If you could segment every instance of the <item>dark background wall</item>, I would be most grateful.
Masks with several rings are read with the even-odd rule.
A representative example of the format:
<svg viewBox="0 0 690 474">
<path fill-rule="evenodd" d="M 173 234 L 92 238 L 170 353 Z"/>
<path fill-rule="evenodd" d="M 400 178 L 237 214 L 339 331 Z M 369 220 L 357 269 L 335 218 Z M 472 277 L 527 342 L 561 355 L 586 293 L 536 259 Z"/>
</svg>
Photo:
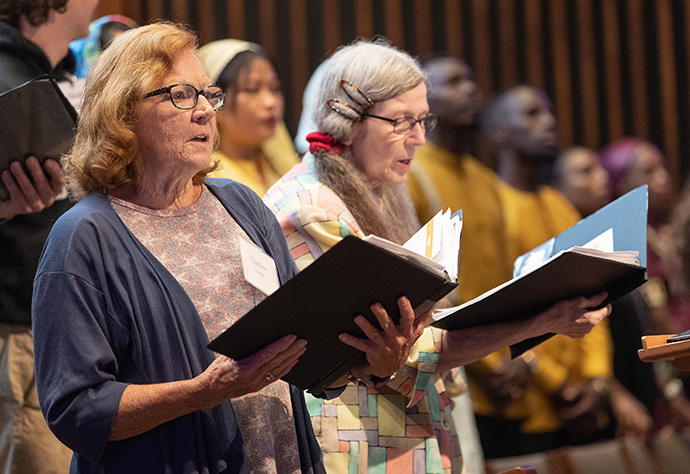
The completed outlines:
<svg viewBox="0 0 690 474">
<path fill-rule="evenodd" d="M 385 35 L 393 44 L 422 57 L 441 50 L 462 57 L 475 69 L 480 86 L 488 96 L 518 83 L 532 84 L 546 91 L 555 104 L 562 144 L 567 146 L 575 144 L 598 148 L 625 135 L 640 136 L 657 144 L 665 154 L 676 185 L 680 186 L 690 169 L 690 66 L 690 0 L 264 0 L 100 0 L 99 14 L 122 13 L 144 23 L 157 17 L 187 22 L 200 33 L 202 44 L 219 38 L 234 37 L 260 43 L 277 65 L 286 98 L 286 121 L 293 134 L 299 119 L 302 91 L 316 65 L 340 45 L 361 36 Z M 493 160 L 487 148 L 479 142 L 478 153 L 491 165 Z"/>
</svg>

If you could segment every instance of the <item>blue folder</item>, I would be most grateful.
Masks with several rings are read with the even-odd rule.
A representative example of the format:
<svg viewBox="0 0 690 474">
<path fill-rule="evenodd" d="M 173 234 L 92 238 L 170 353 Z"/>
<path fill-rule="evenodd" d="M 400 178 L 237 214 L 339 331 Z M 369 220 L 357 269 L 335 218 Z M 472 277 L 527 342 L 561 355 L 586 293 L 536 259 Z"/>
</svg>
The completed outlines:
<svg viewBox="0 0 690 474">
<path fill-rule="evenodd" d="M 456 308 L 450 308 L 431 325 L 444 329 L 454 330 L 516 320 L 523 320 L 541 312 L 557 302 L 578 296 L 590 296 L 605 290 L 609 293 L 601 307 L 635 289 L 646 281 L 647 186 L 641 186 L 580 221 L 565 231 L 517 259 L 515 263 L 515 278 Z M 635 264 L 619 262 L 606 257 L 592 255 L 573 250 L 572 247 L 588 247 L 606 251 L 638 251 L 638 260 Z M 535 338 L 531 338 L 511 346 L 511 355 L 515 357 L 549 338 L 554 334 L 546 334 Z"/>
<path fill-rule="evenodd" d="M 514 277 L 518 276 L 528 270 L 540 260 L 545 261 L 560 252 L 576 246 L 583 246 L 607 233 L 612 233 L 613 251 L 638 251 L 640 266 L 646 269 L 647 249 L 648 185 L 642 185 L 618 198 L 592 214 L 584 218 L 570 228 L 527 253 L 517 258 L 514 264 Z M 515 344 L 510 348 L 512 357 L 516 357 L 532 347 L 552 336 L 549 334 Z M 603 304 L 609 304 L 614 298 L 610 297 Z"/>
<path fill-rule="evenodd" d="M 639 251 L 640 266 L 646 268 L 647 254 L 647 243 L 648 185 L 643 185 L 620 197 L 577 223 L 557 236 L 516 259 L 514 266 L 514 277 L 523 273 L 527 266 L 538 260 L 544 261 L 561 251 L 577 246 L 583 246 L 608 231 L 613 231 L 613 251 Z"/>
</svg>

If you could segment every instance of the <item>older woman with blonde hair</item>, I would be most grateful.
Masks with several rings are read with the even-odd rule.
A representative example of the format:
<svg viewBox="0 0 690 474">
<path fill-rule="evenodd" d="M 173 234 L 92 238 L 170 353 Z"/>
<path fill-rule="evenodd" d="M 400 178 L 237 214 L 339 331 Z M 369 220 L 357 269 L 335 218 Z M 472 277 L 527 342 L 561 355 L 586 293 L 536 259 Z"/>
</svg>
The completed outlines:
<svg viewBox="0 0 690 474">
<path fill-rule="evenodd" d="M 56 223 L 47 241 L 35 279 L 33 307 L 37 386 L 41 407 L 50 428 L 62 442 L 74 450 L 72 473 L 160 473 L 164 472 L 263 473 L 324 473 L 321 454 L 311 429 L 302 392 L 279 379 L 291 369 L 305 350 L 305 341 L 288 334 L 243 361 L 215 355 L 206 344 L 265 297 L 243 278 L 239 240 L 248 239 L 273 259 L 281 284 L 297 273 L 279 225 L 255 193 L 231 180 L 207 179 L 216 130 L 215 115 L 224 103 L 224 91 L 208 78 L 196 54 L 197 36 L 182 27 L 161 22 L 125 32 L 97 59 L 87 80 L 83 108 L 72 153 L 62 159 L 72 196 L 81 200 Z M 404 334 L 380 310 L 377 315 L 389 328 L 385 333 L 374 332 L 366 353 L 372 371 L 384 376 L 393 372 L 386 369 L 407 355 L 412 338 L 412 311 L 403 312 Z"/>
<path fill-rule="evenodd" d="M 419 226 L 404 183 L 417 148 L 425 143 L 425 134 L 436 124 L 436 116 L 430 114 L 426 98 L 425 73 L 414 58 L 383 40 L 371 41 L 361 40 L 340 48 L 324 63 L 313 117 L 319 131 L 306 136 L 310 146 L 309 153 L 268 191 L 264 200 L 278 217 L 298 267 L 304 268 L 347 235 L 375 234 L 402 244 Z M 427 327 L 412 349 L 411 354 L 391 378 L 371 377 L 366 369 L 353 375 L 352 381 L 340 396 L 331 400 L 308 398 L 313 423 L 324 454 L 324 462 L 329 473 L 376 472 L 393 469 L 417 473 L 461 472 L 463 467 L 459 444 L 453 425 L 444 377 L 453 368 L 466 364 L 507 345 L 547 332 L 557 332 L 580 338 L 609 313 L 609 308 L 588 312 L 604 300 L 604 294 L 590 298 L 578 298 L 559 303 L 545 312 L 525 321 L 452 332 Z"/>
</svg>

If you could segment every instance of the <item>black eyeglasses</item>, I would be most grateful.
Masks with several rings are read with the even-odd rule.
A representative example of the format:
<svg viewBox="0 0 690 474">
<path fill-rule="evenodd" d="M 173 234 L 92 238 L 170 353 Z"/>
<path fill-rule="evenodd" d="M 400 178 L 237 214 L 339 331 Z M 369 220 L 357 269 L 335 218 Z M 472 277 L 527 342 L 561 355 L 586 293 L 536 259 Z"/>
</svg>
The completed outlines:
<svg viewBox="0 0 690 474">
<path fill-rule="evenodd" d="M 436 114 L 430 113 L 420 119 L 416 119 L 412 117 L 403 117 L 396 119 L 392 119 L 371 114 L 364 114 L 363 118 L 370 117 L 389 122 L 389 123 L 393 124 L 393 132 L 399 134 L 404 134 L 409 132 L 413 129 L 415 125 L 419 123 L 425 133 L 431 131 L 437 125 L 438 117 Z"/>
<path fill-rule="evenodd" d="M 198 90 L 194 86 L 187 84 L 175 84 L 147 93 L 143 98 L 169 93 L 172 104 L 177 108 L 183 110 L 193 109 L 197 105 L 199 95 L 203 95 L 215 111 L 221 110 L 224 104 L 225 93 L 221 87 L 217 85 L 210 85 L 202 90 Z"/>
</svg>

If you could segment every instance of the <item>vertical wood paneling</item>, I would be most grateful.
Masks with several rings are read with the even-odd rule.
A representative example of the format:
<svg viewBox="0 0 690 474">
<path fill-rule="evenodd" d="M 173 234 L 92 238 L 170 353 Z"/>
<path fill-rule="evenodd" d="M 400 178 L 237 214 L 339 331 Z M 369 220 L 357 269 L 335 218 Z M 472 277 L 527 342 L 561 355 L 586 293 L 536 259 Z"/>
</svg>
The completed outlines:
<svg viewBox="0 0 690 474">
<path fill-rule="evenodd" d="M 662 148 L 666 156 L 677 157 L 679 153 L 678 146 L 679 141 L 677 133 L 678 127 L 678 107 L 676 101 L 676 69 L 674 61 L 674 47 L 673 38 L 671 1 L 657 2 L 657 25 L 659 48 L 659 57 L 661 97 L 662 103 L 661 117 L 664 124 L 664 142 Z M 667 167 L 673 176 L 678 176 L 678 165 L 677 160 L 669 160 Z"/>
<path fill-rule="evenodd" d="M 356 16 L 356 24 L 358 35 L 367 38 L 372 37 L 374 33 L 373 20 L 373 9 L 372 0 L 355 0 Z"/>
<path fill-rule="evenodd" d="M 624 136 L 621 85 L 621 75 L 619 64 L 620 49 L 616 5 L 614 1 L 602 1 L 602 15 L 604 26 L 604 49 L 606 80 L 606 107 L 609 129 L 609 135 L 612 141 Z"/>
<path fill-rule="evenodd" d="M 498 2 L 499 20 L 499 25 L 498 30 L 501 54 L 501 79 L 502 77 L 501 89 L 518 83 L 518 56 L 515 54 L 517 46 L 516 27 L 514 19 L 515 4 L 515 0 L 501 0 Z"/>
<path fill-rule="evenodd" d="M 207 42 L 206 39 L 215 39 L 214 22 L 214 12 L 213 3 L 209 0 L 203 0 L 198 3 L 199 15 L 199 34 L 202 41 Z"/>
<path fill-rule="evenodd" d="M 599 79 L 596 63 L 593 24 L 593 12 L 591 0 L 578 0 L 577 4 L 578 42 L 578 55 L 580 82 L 580 91 L 583 126 L 583 145 L 597 149 L 600 145 L 600 136 L 597 118 L 598 96 L 596 83 Z"/>
<path fill-rule="evenodd" d="M 293 92 L 291 99 L 291 103 L 286 107 L 286 111 L 290 116 L 288 121 L 291 123 L 298 123 L 300 118 L 302 98 L 302 92 L 310 76 L 307 49 L 307 29 L 305 24 L 305 27 L 299 28 L 293 28 L 291 42 L 291 60 L 293 72 L 292 76 Z M 307 16 L 307 10 L 306 0 L 290 0 L 290 17 L 297 19 L 305 19 Z"/>
<path fill-rule="evenodd" d="M 432 53 L 432 38 L 433 32 L 432 25 L 430 0 L 417 0 L 414 2 L 415 14 L 414 20 L 416 39 L 416 56 L 425 57 Z"/>
<path fill-rule="evenodd" d="M 466 57 L 471 57 L 476 81 L 480 89 L 486 94 L 490 96 L 494 93 L 494 76 L 492 72 L 493 66 L 497 62 L 492 60 L 493 48 L 493 41 L 491 19 L 491 7 L 490 0 L 471 0 L 471 7 L 464 20 L 466 28 L 471 22 L 471 31 L 473 35 L 470 41 L 466 37 L 465 51 Z M 490 167 L 495 167 L 496 158 L 492 148 L 487 142 L 480 140 L 477 146 L 476 153 L 480 160 Z"/>
<path fill-rule="evenodd" d="M 163 11 L 163 0 L 147 0 L 145 4 L 147 7 L 147 12 L 148 18 L 145 20 L 154 19 L 161 19 L 165 18 Z"/>
<path fill-rule="evenodd" d="M 338 4 L 338 0 L 325 0 L 323 3 L 323 22 L 322 26 L 324 38 L 324 52 L 330 54 L 342 43 L 342 34 L 340 26 Z M 326 54 L 321 54 L 322 58 L 326 57 Z M 307 29 L 311 27 L 311 25 L 306 25 Z"/>
<path fill-rule="evenodd" d="M 690 118 L 686 112 L 685 115 L 679 116 L 681 124 L 685 126 L 685 130 L 677 132 L 686 138 L 683 142 L 683 146 L 679 151 L 678 157 L 667 157 L 667 159 L 675 159 L 679 171 L 677 177 L 676 184 L 680 190 L 685 184 L 685 177 L 690 178 L 690 147 L 687 129 Z M 685 35 L 680 40 L 684 47 L 682 51 L 678 55 L 679 60 L 685 64 L 685 84 L 690 84 L 690 23 L 690 2 L 684 1 L 680 12 L 685 26 L 684 31 L 681 35 Z M 682 110 L 690 111 L 690 93 L 684 97 L 682 104 Z"/>
<path fill-rule="evenodd" d="M 464 47 L 461 29 L 463 23 L 462 12 L 459 1 L 454 0 L 445 0 L 445 15 L 446 47 L 446 51 L 450 54 L 459 57 L 463 56 Z"/>
<path fill-rule="evenodd" d="M 644 29 L 644 25 L 643 0 L 629 0 L 626 5 L 627 11 L 629 55 L 628 68 L 626 72 L 630 79 L 631 91 L 631 96 L 640 99 L 632 101 L 633 118 L 633 134 L 642 137 L 647 137 L 649 134 L 649 116 L 646 100 L 640 100 L 645 97 L 647 86 L 647 74 L 645 73 L 644 50 L 644 38 L 641 33 Z"/>
<path fill-rule="evenodd" d="M 559 136 L 564 146 L 571 146 L 573 142 L 573 114 L 570 61 L 567 32 L 568 15 L 566 2 L 556 2 L 552 5 L 550 19 L 551 23 L 552 41 L 555 75 L 555 93 L 552 99 L 555 105 Z"/>
<path fill-rule="evenodd" d="M 118 13 L 138 21 L 140 20 L 140 13 L 141 7 L 138 3 L 127 0 L 110 0 L 108 1 L 101 1 L 97 7 L 95 17 L 98 18 L 110 14 Z"/>
<path fill-rule="evenodd" d="M 187 12 L 187 0 L 172 0 L 172 18 L 173 20 L 185 23 L 189 23 Z"/>
<path fill-rule="evenodd" d="M 544 56 L 542 46 L 541 32 L 543 27 L 542 22 L 542 12 L 539 0 L 524 0 L 524 4 L 526 24 L 526 29 L 525 33 L 526 37 L 527 63 L 527 71 L 528 83 L 542 90 L 546 90 L 546 86 L 544 74 Z"/>
<path fill-rule="evenodd" d="M 266 52 L 272 57 L 276 58 L 278 53 L 277 42 L 276 16 L 275 5 L 275 0 L 259 0 L 259 20 L 260 24 L 259 26 L 260 38 L 259 42 Z"/>
<path fill-rule="evenodd" d="M 491 47 L 492 39 L 490 17 L 490 5 L 488 0 L 472 0 L 472 8 L 473 18 L 471 19 L 475 36 L 473 43 L 473 66 L 475 73 L 477 82 L 480 88 L 485 91 L 492 90 L 492 65 L 491 56 L 492 52 Z"/>
<path fill-rule="evenodd" d="M 404 38 L 402 16 L 402 11 L 401 0 L 384 0 L 385 30 L 384 32 L 378 32 L 384 34 L 392 43 L 394 45 L 402 48 L 404 44 Z"/>
<path fill-rule="evenodd" d="M 234 38 L 241 39 L 245 39 L 244 16 L 244 0 L 229 0 L 228 12 L 229 12 L 228 24 L 229 30 L 229 36 Z"/>
<path fill-rule="evenodd" d="M 656 142 L 666 154 L 669 168 L 678 183 L 689 166 L 679 166 L 679 157 L 690 156 L 690 140 L 680 136 L 689 121 L 690 94 L 683 90 L 690 82 L 690 27 L 675 15 L 682 14 L 687 23 L 690 18 L 690 0 L 414 0 L 179 0 L 101 0 L 97 14 L 122 13 L 144 24 L 160 17 L 194 24 L 204 43 L 226 36 L 259 41 L 270 56 L 280 55 L 280 73 L 286 89 L 286 123 L 294 131 L 301 106 L 301 94 L 317 58 L 325 57 L 340 45 L 358 36 L 370 38 L 377 34 L 385 35 L 394 44 L 422 57 L 439 49 L 468 61 L 475 70 L 480 87 L 489 96 L 520 81 L 528 83 L 552 95 L 555 103 L 563 142 L 598 148 L 626 134 L 633 134 Z M 479 154 L 488 153 L 479 140 Z"/>
</svg>

